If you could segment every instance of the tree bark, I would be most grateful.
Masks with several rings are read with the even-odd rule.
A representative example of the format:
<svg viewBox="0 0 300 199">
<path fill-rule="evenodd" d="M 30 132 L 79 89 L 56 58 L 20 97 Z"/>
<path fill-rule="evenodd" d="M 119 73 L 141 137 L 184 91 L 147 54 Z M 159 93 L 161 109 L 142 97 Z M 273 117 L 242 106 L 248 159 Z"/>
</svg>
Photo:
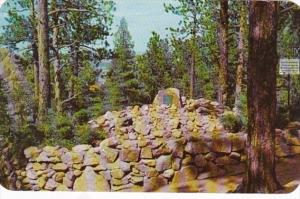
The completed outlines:
<svg viewBox="0 0 300 199">
<path fill-rule="evenodd" d="M 220 61 L 219 66 L 220 64 L 219 73 L 219 82 L 218 99 L 219 103 L 226 104 L 227 100 L 227 86 L 228 66 L 228 23 L 229 19 L 228 10 L 228 0 L 220 0 L 221 9 L 220 12 L 220 18 L 218 36 L 219 37 L 218 42 L 219 47 L 220 51 Z"/>
<path fill-rule="evenodd" d="M 54 54 L 54 60 L 53 64 L 54 70 L 54 94 L 55 108 L 58 113 L 62 112 L 61 93 L 61 81 L 60 72 L 61 64 L 59 50 L 59 12 L 52 14 L 53 24 L 53 34 L 52 43 Z M 52 0 L 51 4 L 52 10 L 58 9 L 57 8 L 57 4 L 56 0 Z"/>
<path fill-rule="evenodd" d="M 39 0 L 38 3 L 38 8 L 39 12 L 38 19 L 38 41 L 39 63 L 39 84 L 38 117 L 39 122 L 41 122 L 45 120 L 48 112 L 48 107 L 49 109 L 51 101 L 50 90 L 50 74 L 49 51 L 49 41 L 48 8 L 48 1 L 46 0 Z"/>
<path fill-rule="evenodd" d="M 72 73 L 72 77 L 70 79 L 69 83 L 69 87 L 68 98 L 73 100 L 69 102 L 71 109 L 69 109 L 69 114 L 72 114 L 72 112 L 76 106 L 76 98 L 73 97 L 76 96 L 75 91 L 75 78 L 78 77 L 79 73 L 79 45 L 76 41 L 70 48 L 71 60 Z"/>
<path fill-rule="evenodd" d="M 34 70 L 34 88 L 36 102 L 38 100 L 39 92 L 39 59 L 37 41 L 37 35 L 36 22 L 35 5 L 34 0 L 32 0 L 31 3 L 31 15 L 32 33 L 32 50 L 33 54 Z"/>
<path fill-rule="evenodd" d="M 246 10 L 244 2 L 241 2 L 240 22 L 238 42 L 238 64 L 236 74 L 236 81 L 235 96 L 234 111 L 237 115 L 241 115 L 241 96 L 243 79 L 243 75 L 245 64 L 245 45 L 244 43 L 245 39 L 245 35 L 246 15 Z"/>
<path fill-rule="evenodd" d="M 195 53 L 196 47 L 196 36 L 194 33 L 192 40 L 192 62 L 190 68 L 190 91 L 189 89 L 190 93 L 190 98 L 192 99 L 194 98 L 195 90 L 194 92 L 195 84 L 195 73 L 196 57 Z"/>
<path fill-rule="evenodd" d="M 237 191 L 251 193 L 266 193 L 274 192 L 281 188 L 277 180 L 275 170 L 275 126 L 276 104 L 276 67 L 278 63 L 277 48 L 277 34 L 278 12 L 278 3 L 274 1 L 250 1 L 250 8 L 249 54 L 248 77 L 248 116 L 249 120 L 248 129 L 247 156 L 248 154 L 247 167 L 247 172 L 242 184 Z"/>
</svg>

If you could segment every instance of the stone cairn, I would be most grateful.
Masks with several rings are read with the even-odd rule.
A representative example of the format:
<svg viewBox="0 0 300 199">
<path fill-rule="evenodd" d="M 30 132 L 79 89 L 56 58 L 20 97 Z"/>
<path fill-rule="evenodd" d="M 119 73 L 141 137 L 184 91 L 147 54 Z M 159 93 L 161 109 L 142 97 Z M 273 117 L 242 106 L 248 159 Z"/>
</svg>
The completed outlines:
<svg viewBox="0 0 300 199">
<path fill-rule="evenodd" d="M 129 107 L 121 111 L 109 112 L 95 120 L 89 122 L 91 128 L 103 130 L 109 134 L 109 138 L 103 140 L 97 148 L 89 145 L 78 145 L 69 150 L 65 148 L 47 146 L 42 149 L 35 147 L 29 147 L 23 152 L 28 160 L 27 168 L 19 172 L 18 178 L 23 189 L 34 190 L 79 191 L 155 191 L 164 186 L 179 187 L 200 180 L 228 175 L 236 175 L 245 172 L 245 157 L 244 152 L 247 136 L 245 132 L 232 133 L 225 129 L 219 118 L 227 111 L 221 104 L 201 98 L 197 100 L 187 100 L 180 96 L 180 105 L 174 103 L 174 97 L 172 104 L 161 104 L 158 96 L 153 104 L 148 105 Z M 283 150 L 277 146 L 280 158 L 294 153 L 300 153 L 299 139 L 294 141 L 292 150 L 287 145 Z M 279 139 L 284 139 L 286 133 L 277 131 Z"/>
</svg>

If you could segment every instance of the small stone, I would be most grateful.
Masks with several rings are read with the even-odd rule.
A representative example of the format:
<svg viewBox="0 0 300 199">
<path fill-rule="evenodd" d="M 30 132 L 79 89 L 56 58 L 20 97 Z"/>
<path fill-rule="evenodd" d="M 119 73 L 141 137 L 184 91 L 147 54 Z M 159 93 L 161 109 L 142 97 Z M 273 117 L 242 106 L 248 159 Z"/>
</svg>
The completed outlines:
<svg viewBox="0 0 300 199">
<path fill-rule="evenodd" d="M 76 164 L 81 163 L 83 160 L 83 155 L 80 154 L 75 152 L 68 152 L 64 154 L 61 157 L 63 163 L 68 164 L 74 164 L 72 163 Z"/>
<path fill-rule="evenodd" d="M 63 180 L 64 175 L 65 177 L 65 173 L 61 172 L 57 172 L 59 173 L 54 174 L 52 178 L 57 182 L 62 182 Z"/>
<path fill-rule="evenodd" d="M 50 169 L 48 170 L 47 171 L 47 177 L 50 178 L 55 174 L 55 171 L 51 169 Z"/>
<path fill-rule="evenodd" d="M 128 184 L 129 182 L 128 178 L 120 179 L 114 179 L 114 177 L 111 181 L 111 184 L 115 186 L 119 186 Z"/>
<path fill-rule="evenodd" d="M 158 176 L 159 174 L 157 170 L 153 168 L 149 168 L 146 172 L 145 170 L 145 176 L 149 178 Z"/>
<path fill-rule="evenodd" d="M 44 189 L 47 190 L 53 191 L 57 186 L 57 182 L 50 178 L 50 180 L 49 178 L 46 184 Z"/>
<path fill-rule="evenodd" d="M 48 157 L 54 157 L 59 155 L 58 151 L 56 151 L 60 148 L 56 146 L 57 147 L 49 146 L 45 146 L 43 149 L 43 151 L 47 153 Z"/>
<path fill-rule="evenodd" d="M 95 166 L 99 165 L 100 159 L 100 157 L 95 153 L 87 152 L 84 157 L 83 167 L 84 166 Z"/>
<path fill-rule="evenodd" d="M 138 184 L 144 181 L 144 178 L 143 177 L 133 176 L 130 178 L 130 182 L 134 184 Z"/>
<path fill-rule="evenodd" d="M 154 157 L 158 157 L 162 155 L 168 155 L 172 153 L 171 149 L 165 144 L 156 149 L 153 149 L 153 155 Z"/>
<path fill-rule="evenodd" d="M 137 142 L 135 141 L 129 140 L 125 140 L 122 145 L 123 147 L 123 148 L 127 149 L 132 148 L 136 148 L 137 146 Z"/>
<path fill-rule="evenodd" d="M 140 148 L 145 147 L 148 145 L 148 141 L 145 139 L 141 139 L 143 140 L 138 140 L 138 145 Z"/>
<path fill-rule="evenodd" d="M 186 156 L 182 161 L 182 165 L 185 166 L 186 166 L 193 163 L 193 159 L 192 156 L 187 154 Z"/>
<path fill-rule="evenodd" d="M 197 177 L 198 173 L 198 169 L 194 166 L 185 166 L 187 167 L 183 167 L 180 171 L 176 171 L 173 178 L 172 182 L 173 186 L 175 184 L 181 184 L 182 182 L 186 182 L 195 180 Z"/>
<path fill-rule="evenodd" d="M 55 164 L 52 168 L 53 170 L 58 171 L 66 171 L 68 168 L 66 164 L 62 163 L 59 163 Z"/>
<path fill-rule="evenodd" d="M 141 149 L 141 158 L 144 159 L 152 159 L 153 157 L 152 153 L 152 149 L 149 147 L 145 147 Z"/>
<path fill-rule="evenodd" d="M 117 179 L 121 179 L 125 174 L 121 169 L 115 169 L 111 171 L 111 175 L 112 177 Z"/>
<path fill-rule="evenodd" d="M 207 161 L 204 157 L 204 156 L 200 154 L 196 156 L 194 161 L 196 166 L 202 168 L 206 166 L 207 162 Z"/>
<path fill-rule="evenodd" d="M 216 134 L 212 137 L 213 141 L 212 139 L 212 144 L 211 148 L 213 152 L 217 152 L 228 153 L 228 155 L 231 151 L 231 141 L 229 137 L 229 136 L 224 135 L 220 134 Z"/>
<path fill-rule="evenodd" d="M 179 126 L 179 118 L 174 118 L 169 120 L 169 124 L 168 124 L 171 128 L 172 129 L 177 129 Z"/>
<path fill-rule="evenodd" d="M 119 143 L 118 139 L 115 137 L 112 137 L 108 138 L 104 140 L 100 143 L 100 148 L 107 147 L 116 147 Z"/>
<path fill-rule="evenodd" d="M 160 172 L 163 171 L 170 169 L 172 165 L 171 156 L 169 155 L 162 155 L 164 156 L 159 156 L 161 157 L 157 158 L 156 163 L 156 170 Z"/>
<path fill-rule="evenodd" d="M 162 141 L 158 140 L 155 140 L 151 142 L 151 148 L 154 149 L 155 149 L 161 146 L 162 145 Z"/>
<path fill-rule="evenodd" d="M 70 191 L 70 189 L 68 189 L 68 187 L 62 184 L 59 184 L 55 190 L 56 191 Z"/>
<path fill-rule="evenodd" d="M 77 170 L 82 170 L 80 169 L 84 166 L 81 164 L 73 164 L 72 167 Z"/>
<path fill-rule="evenodd" d="M 156 163 L 156 160 L 152 159 L 144 159 L 140 162 L 143 164 L 151 167 L 155 167 Z"/>
<path fill-rule="evenodd" d="M 115 162 L 118 156 L 118 150 L 107 147 L 103 147 L 102 149 L 101 147 L 101 153 L 105 156 L 105 160 L 106 159 L 108 163 L 112 163 Z"/>
<path fill-rule="evenodd" d="M 184 152 L 184 141 L 178 140 L 168 140 L 167 143 L 168 148 L 170 149 L 173 157 L 183 158 Z"/>
<path fill-rule="evenodd" d="M 104 171 L 108 169 L 103 165 L 101 163 L 99 166 L 98 164 L 95 168 L 94 166 L 94 171 L 99 172 L 100 171 Z"/>
<path fill-rule="evenodd" d="M 36 158 L 39 154 L 41 151 L 41 150 L 36 147 L 29 147 L 24 150 L 24 154 L 27 159 L 32 158 Z"/>
<path fill-rule="evenodd" d="M 46 168 L 46 164 L 34 163 L 33 162 L 32 167 L 35 171 L 45 170 Z"/>
<path fill-rule="evenodd" d="M 112 179 L 111 172 L 108 170 L 104 171 L 99 172 L 99 174 L 103 176 L 104 176 L 104 178 L 108 181 L 110 181 Z"/>
<path fill-rule="evenodd" d="M 168 183 L 167 179 L 164 178 L 160 176 L 156 176 L 158 177 L 154 177 L 147 179 L 147 178 L 145 179 L 143 189 L 144 187 L 144 191 L 149 192 L 157 191 L 160 188 L 168 184 Z"/>
<path fill-rule="evenodd" d="M 162 175 L 166 178 L 171 179 L 173 176 L 175 172 L 173 169 L 169 169 L 165 171 L 164 171 Z"/>
<path fill-rule="evenodd" d="M 120 154 L 120 158 L 122 161 L 129 162 L 138 162 L 139 160 L 140 150 L 136 148 L 131 148 L 127 149 L 122 149 Z"/>
<path fill-rule="evenodd" d="M 26 177 L 26 171 L 22 171 L 21 174 L 22 177 Z"/>
<path fill-rule="evenodd" d="M 240 160 L 241 156 L 241 154 L 236 152 L 231 152 L 229 156 L 229 157 L 233 159 Z"/>
<path fill-rule="evenodd" d="M 63 185 L 64 185 L 69 188 L 72 188 L 73 186 L 73 181 L 72 181 L 66 177 L 64 177 L 63 180 Z"/>
<path fill-rule="evenodd" d="M 72 149 L 72 151 L 77 152 L 75 153 L 83 154 L 83 152 L 87 151 L 91 148 L 93 147 L 89 145 L 76 145 L 78 146 L 74 146 Z"/>
<path fill-rule="evenodd" d="M 120 161 L 119 160 L 119 165 L 120 169 L 124 172 L 128 172 L 132 169 L 130 169 L 130 164 L 126 162 Z"/>
<path fill-rule="evenodd" d="M 129 139 L 130 140 L 137 140 L 137 135 L 136 134 L 132 132 L 133 133 L 128 133 Z"/>
<path fill-rule="evenodd" d="M 194 154 L 206 153 L 210 151 L 209 150 L 206 144 L 207 143 L 202 142 L 198 141 L 200 142 L 188 142 L 185 147 L 185 150 L 187 153 Z"/>
<path fill-rule="evenodd" d="M 38 178 L 37 173 L 33 170 L 28 170 L 26 173 L 26 175 L 29 179 L 36 180 Z"/>
<path fill-rule="evenodd" d="M 182 137 L 182 133 L 179 129 L 176 129 L 172 130 L 172 136 L 176 138 L 181 138 Z"/>
<path fill-rule="evenodd" d="M 162 138 L 163 136 L 163 131 L 159 130 L 155 130 L 154 132 L 153 130 L 153 134 L 155 137 Z"/>
<path fill-rule="evenodd" d="M 37 180 L 37 184 L 39 188 L 43 189 L 46 183 L 46 177 L 43 176 L 43 177 L 38 178 Z"/>
<path fill-rule="evenodd" d="M 178 171 L 176 170 L 180 170 L 181 166 L 181 161 L 183 161 L 179 158 L 175 158 L 172 164 L 172 169 Z"/>
<path fill-rule="evenodd" d="M 209 161 L 214 161 L 215 160 L 217 156 L 216 153 L 212 152 L 210 152 L 205 155 L 205 159 Z"/>
<path fill-rule="evenodd" d="M 51 162 L 49 157 L 48 156 L 46 152 L 42 151 L 38 156 L 36 159 L 36 161 L 40 163 L 43 162 L 49 162 L 47 163 Z"/>
<path fill-rule="evenodd" d="M 74 170 L 74 176 L 78 177 L 79 176 L 82 174 L 82 171 L 78 170 Z"/>
</svg>

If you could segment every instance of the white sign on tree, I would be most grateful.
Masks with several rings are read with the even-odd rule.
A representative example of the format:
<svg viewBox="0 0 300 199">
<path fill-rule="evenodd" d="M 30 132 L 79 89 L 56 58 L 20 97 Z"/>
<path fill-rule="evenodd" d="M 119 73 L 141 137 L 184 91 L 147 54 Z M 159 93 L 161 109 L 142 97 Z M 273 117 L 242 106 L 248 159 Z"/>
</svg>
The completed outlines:
<svg viewBox="0 0 300 199">
<path fill-rule="evenodd" d="M 282 75 L 299 74 L 300 74 L 300 59 L 280 59 L 280 68 L 279 73 Z"/>
</svg>

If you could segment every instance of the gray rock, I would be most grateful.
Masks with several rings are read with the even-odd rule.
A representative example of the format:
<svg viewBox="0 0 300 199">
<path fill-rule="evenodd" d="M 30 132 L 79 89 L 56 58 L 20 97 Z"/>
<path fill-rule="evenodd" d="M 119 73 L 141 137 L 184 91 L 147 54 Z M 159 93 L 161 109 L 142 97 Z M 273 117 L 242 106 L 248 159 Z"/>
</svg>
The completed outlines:
<svg viewBox="0 0 300 199">
<path fill-rule="evenodd" d="M 163 171 L 170 169 L 172 166 L 172 164 L 171 155 L 162 155 L 164 156 L 159 156 L 161 157 L 157 158 L 156 163 L 156 170 L 160 172 Z"/>
<path fill-rule="evenodd" d="M 48 190 L 53 191 L 57 186 L 57 182 L 51 178 L 49 179 L 48 180 L 44 188 L 46 190 Z"/>
<path fill-rule="evenodd" d="M 38 177 L 37 173 L 36 172 L 36 171 L 29 169 L 31 170 L 27 170 L 26 175 L 29 179 L 36 180 Z"/>
<path fill-rule="evenodd" d="M 83 152 L 87 151 L 91 148 L 93 147 L 89 145 L 76 145 L 78 146 L 74 146 L 72 149 L 72 151 L 82 154 Z"/>
</svg>

